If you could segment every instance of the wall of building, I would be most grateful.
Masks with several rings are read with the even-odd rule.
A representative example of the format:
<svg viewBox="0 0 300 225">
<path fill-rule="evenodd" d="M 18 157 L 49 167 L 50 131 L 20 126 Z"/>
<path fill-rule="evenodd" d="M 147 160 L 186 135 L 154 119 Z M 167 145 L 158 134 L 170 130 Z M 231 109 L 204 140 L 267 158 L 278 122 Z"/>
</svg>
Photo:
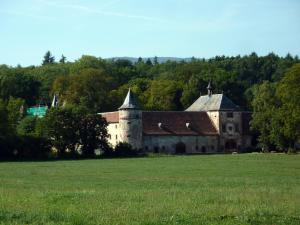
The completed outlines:
<svg viewBox="0 0 300 225">
<path fill-rule="evenodd" d="M 111 146 L 114 147 L 118 144 L 119 141 L 120 143 L 120 132 L 119 125 L 120 127 L 119 123 L 109 123 L 109 125 L 107 127 L 108 135 L 109 133 L 108 141 Z"/>
<path fill-rule="evenodd" d="M 242 129 L 242 112 L 238 111 L 239 112 L 227 111 L 223 111 L 219 113 L 220 127 L 220 149 L 226 152 L 227 151 L 236 151 L 236 150 L 240 151 L 243 146 Z"/>
<path fill-rule="evenodd" d="M 132 147 L 136 149 L 141 149 L 142 147 L 142 111 L 138 110 L 120 110 L 119 113 L 119 131 L 120 137 L 119 141 L 121 142 L 125 142 L 131 144 Z"/>
<path fill-rule="evenodd" d="M 229 112 L 225 111 L 219 112 L 218 111 L 212 112 L 208 112 L 209 117 L 210 117 L 220 134 L 220 136 L 149 136 L 143 136 L 142 119 L 142 113 L 138 110 L 121 110 L 119 114 L 119 123 L 110 123 L 107 128 L 109 136 L 108 141 L 113 147 L 120 142 L 126 142 L 131 144 L 135 148 L 150 152 L 156 152 L 175 153 L 177 144 L 181 142 L 185 144 L 186 149 L 186 153 L 200 153 L 204 152 L 208 153 L 229 152 L 238 150 L 242 152 L 245 149 L 252 146 L 252 136 L 248 135 L 242 135 L 242 112 Z M 230 146 L 234 141 L 235 145 L 235 149 Z M 228 149 L 228 144 L 231 149 Z"/>
<path fill-rule="evenodd" d="M 207 113 L 210 119 L 213 123 L 213 124 L 217 130 L 218 134 L 220 131 L 220 118 L 219 113 L 221 112 L 217 111 L 208 111 Z"/>
<path fill-rule="evenodd" d="M 178 143 L 183 143 L 185 146 L 186 153 L 217 153 L 218 151 L 218 136 L 154 136 L 150 135 L 152 136 L 143 136 L 143 150 L 146 152 L 157 152 L 168 153 L 173 154 L 171 153 L 176 153 L 176 145 L 178 145 Z"/>
</svg>

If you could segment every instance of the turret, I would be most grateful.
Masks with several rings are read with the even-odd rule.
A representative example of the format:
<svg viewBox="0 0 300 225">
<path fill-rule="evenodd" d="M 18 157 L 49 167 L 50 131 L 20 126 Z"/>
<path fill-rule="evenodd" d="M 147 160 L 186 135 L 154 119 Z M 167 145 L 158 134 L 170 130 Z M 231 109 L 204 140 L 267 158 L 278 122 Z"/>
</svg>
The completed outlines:
<svg viewBox="0 0 300 225">
<path fill-rule="evenodd" d="M 137 149 L 141 149 L 142 147 L 142 112 L 140 109 L 140 107 L 137 99 L 130 89 L 129 90 L 125 99 L 122 105 L 119 109 L 120 141 L 123 142 L 129 143 L 133 148 Z"/>
<path fill-rule="evenodd" d="M 209 98 L 212 94 L 212 87 L 211 82 L 210 80 L 207 87 L 208 93 Z"/>
</svg>

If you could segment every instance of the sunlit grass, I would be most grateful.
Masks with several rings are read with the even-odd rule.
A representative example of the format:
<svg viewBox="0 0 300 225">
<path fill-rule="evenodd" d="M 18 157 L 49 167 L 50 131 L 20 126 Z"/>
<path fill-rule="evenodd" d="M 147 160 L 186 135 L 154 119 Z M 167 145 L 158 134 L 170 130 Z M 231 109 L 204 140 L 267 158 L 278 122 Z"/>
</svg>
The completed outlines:
<svg viewBox="0 0 300 225">
<path fill-rule="evenodd" d="M 131 224 L 239 224 L 300 224 L 300 155 L 257 154 L 253 155 L 243 155 L 184 156 L 148 158 L 65 161 L 38 162 L 0 162 L 0 224 Z"/>
</svg>

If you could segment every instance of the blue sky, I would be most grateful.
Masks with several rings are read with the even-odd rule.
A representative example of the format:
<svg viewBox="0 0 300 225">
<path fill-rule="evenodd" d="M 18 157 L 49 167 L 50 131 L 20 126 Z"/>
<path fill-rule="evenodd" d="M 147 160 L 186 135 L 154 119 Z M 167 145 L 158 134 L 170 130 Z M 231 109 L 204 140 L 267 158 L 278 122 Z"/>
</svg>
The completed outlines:
<svg viewBox="0 0 300 225">
<path fill-rule="evenodd" d="M 191 57 L 191 56 L 208 58 L 217 55 L 245 55 L 254 51 L 261 55 L 265 55 L 271 52 L 284 56 L 289 52 L 293 55 L 300 55 L 300 0 L 253 0 L 249 1 L 239 0 L 147 0 L 0 0 L 0 64 L 17 65 L 39 65 L 46 51 L 50 50 L 58 60 L 63 53 L 71 62 L 85 54 L 104 58 L 117 56 L 146 57 L 158 56 Z"/>
</svg>

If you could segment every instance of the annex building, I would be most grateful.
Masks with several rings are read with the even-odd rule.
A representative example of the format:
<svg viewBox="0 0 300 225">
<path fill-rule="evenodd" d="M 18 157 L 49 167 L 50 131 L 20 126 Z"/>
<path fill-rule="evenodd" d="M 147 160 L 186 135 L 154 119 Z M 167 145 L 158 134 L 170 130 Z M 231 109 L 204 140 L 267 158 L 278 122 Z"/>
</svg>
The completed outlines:
<svg viewBox="0 0 300 225">
<path fill-rule="evenodd" d="M 129 88 L 129 90 L 123 104 L 117 111 L 100 113 L 108 122 L 109 143 L 113 146 L 120 142 L 126 142 L 130 144 L 135 148 L 148 152 L 179 153 L 224 153 L 236 151 L 242 151 L 251 146 L 252 138 L 249 129 L 249 124 L 251 113 L 242 110 L 223 94 L 213 94 L 210 83 L 207 88 L 208 94 L 200 97 L 189 107 L 184 111 L 142 111 L 134 94 Z"/>
</svg>

